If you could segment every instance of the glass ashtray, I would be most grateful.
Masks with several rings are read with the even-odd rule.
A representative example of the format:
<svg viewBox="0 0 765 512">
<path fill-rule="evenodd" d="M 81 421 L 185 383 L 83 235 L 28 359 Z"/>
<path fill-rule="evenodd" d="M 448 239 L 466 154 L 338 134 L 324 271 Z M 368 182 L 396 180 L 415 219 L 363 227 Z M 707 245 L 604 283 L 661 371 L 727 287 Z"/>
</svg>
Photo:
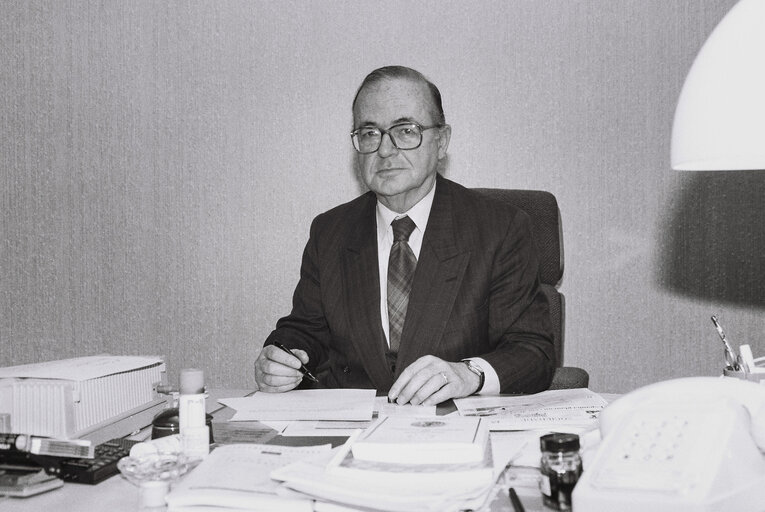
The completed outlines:
<svg viewBox="0 0 765 512">
<path fill-rule="evenodd" d="M 148 454 L 137 457 L 124 457 L 118 462 L 117 466 L 122 475 L 134 484 L 139 485 L 145 482 L 174 482 L 202 461 L 198 458 L 191 458 L 182 454 L 168 454 Z"/>
</svg>

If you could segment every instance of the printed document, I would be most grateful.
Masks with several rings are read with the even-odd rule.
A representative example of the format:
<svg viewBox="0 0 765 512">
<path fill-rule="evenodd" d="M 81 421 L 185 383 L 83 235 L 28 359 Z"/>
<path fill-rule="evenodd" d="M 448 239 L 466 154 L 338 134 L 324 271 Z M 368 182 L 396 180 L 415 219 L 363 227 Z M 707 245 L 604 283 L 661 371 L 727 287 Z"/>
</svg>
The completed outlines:
<svg viewBox="0 0 765 512">
<path fill-rule="evenodd" d="M 599 413 L 607 403 L 601 396 L 585 388 L 552 390 L 531 395 L 517 396 L 482 397 L 478 396 L 465 398 L 455 399 L 454 402 L 461 416 L 481 416 L 490 430 L 525 430 L 551 428 L 557 426 L 575 426 L 588 427 L 596 424 Z"/>
<path fill-rule="evenodd" d="M 321 389 L 319 390 L 294 390 L 283 393 L 275 393 L 257 392 L 249 397 L 221 399 L 219 402 L 237 411 L 230 421 L 297 420 L 330 420 L 363 421 L 372 419 L 376 391 L 372 389 Z"/>
</svg>

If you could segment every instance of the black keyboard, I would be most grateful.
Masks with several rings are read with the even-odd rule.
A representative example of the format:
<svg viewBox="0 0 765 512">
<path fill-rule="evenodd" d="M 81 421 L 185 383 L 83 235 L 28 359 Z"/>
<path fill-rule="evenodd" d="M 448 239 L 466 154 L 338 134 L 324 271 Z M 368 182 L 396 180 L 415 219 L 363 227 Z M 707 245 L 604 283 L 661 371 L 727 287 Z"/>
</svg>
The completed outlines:
<svg viewBox="0 0 765 512">
<path fill-rule="evenodd" d="M 117 438 L 105 442 L 96 446 L 94 450 L 94 458 L 69 459 L 60 463 L 61 473 L 60 477 L 65 481 L 87 484 L 96 484 L 118 473 L 117 463 L 121 458 L 129 455 L 130 448 L 139 441 Z"/>
</svg>

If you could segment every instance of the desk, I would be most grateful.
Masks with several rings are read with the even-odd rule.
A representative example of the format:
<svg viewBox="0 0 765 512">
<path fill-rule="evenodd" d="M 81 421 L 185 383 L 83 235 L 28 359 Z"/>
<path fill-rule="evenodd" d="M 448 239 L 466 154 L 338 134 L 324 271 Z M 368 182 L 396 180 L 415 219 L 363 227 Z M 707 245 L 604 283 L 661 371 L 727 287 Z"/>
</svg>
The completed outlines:
<svg viewBox="0 0 765 512">
<path fill-rule="evenodd" d="M 27 498 L 0 498 L 0 509 L 4 512 L 30 512 L 53 511 L 80 512 L 135 512 L 139 511 L 138 488 L 118 475 L 95 485 L 87 485 L 67 483 L 60 489 Z M 515 488 L 528 512 L 549 512 L 550 509 L 543 507 L 540 493 L 535 487 L 520 487 Z M 507 493 L 507 489 L 503 488 L 495 497 L 487 512 L 513 512 Z M 294 438 L 278 438 L 272 441 L 278 444 L 292 444 Z M 280 442 L 286 439 L 291 440 L 286 443 Z"/>
<path fill-rule="evenodd" d="M 63 487 L 49 492 L 27 498 L 0 498 L 0 509 L 4 512 L 34 512 L 47 511 L 88 512 L 106 511 L 111 512 L 135 512 L 139 510 L 138 488 L 118 475 L 95 485 L 65 483 Z M 519 485 L 513 484 L 527 512 L 547 512 L 551 510 L 543 506 L 540 491 L 534 486 L 535 471 L 523 468 L 510 468 L 502 478 L 502 482 L 515 482 Z M 210 392 L 211 398 L 208 402 L 208 411 L 217 419 L 226 419 L 234 413 L 230 410 L 217 404 L 216 399 L 234 396 L 243 396 L 247 393 L 239 390 Z M 507 487 L 500 487 L 486 512 L 514 512 L 507 493 Z M 279 436 L 271 440 L 269 444 L 293 445 L 302 444 L 327 444 L 328 438 L 300 438 Z M 341 443 L 343 439 L 333 438 L 333 444 Z M 502 435 L 506 433 L 492 433 L 492 435 Z M 603 396 L 609 401 L 609 396 Z"/>
</svg>

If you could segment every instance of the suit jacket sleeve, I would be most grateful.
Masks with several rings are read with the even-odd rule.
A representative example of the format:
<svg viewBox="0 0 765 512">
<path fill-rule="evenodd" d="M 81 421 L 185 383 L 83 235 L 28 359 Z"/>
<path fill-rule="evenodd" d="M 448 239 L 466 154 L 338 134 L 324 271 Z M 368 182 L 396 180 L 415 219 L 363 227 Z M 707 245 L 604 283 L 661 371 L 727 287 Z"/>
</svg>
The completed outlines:
<svg viewBox="0 0 765 512">
<path fill-rule="evenodd" d="M 309 359 L 307 366 L 314 374 L 322 362 L 326 361 L 327 349 L 330 338 L 330 333 L 322 304 L 322 293 L 318 257 L 318 230 L 319 218 L 312 222 L 309 239 L 304 250 L 300 272 L 300 278 L 293 295 L 292 311 L 288 316 L 281 318 L 277 323 L 276 328 L 268 337 L 264 345 L 270 344 L 277 339 L 290 348 L 302 349 L 307 352 Z"/>
<path fill-rule="evenodd" d="M 530 220 L 524 212 L 516 211 L 493 257 L 488 298 L 488 338 L 493 350 L 481 355 L 495 370 L 499 376 L 501 393 L 533 393 L 545 390 L 549 387 L 555 367 L 555 360 L 552 329 L 548 303 L 540 288 L 538 252 L 531 235 Z"/>
</svg>

